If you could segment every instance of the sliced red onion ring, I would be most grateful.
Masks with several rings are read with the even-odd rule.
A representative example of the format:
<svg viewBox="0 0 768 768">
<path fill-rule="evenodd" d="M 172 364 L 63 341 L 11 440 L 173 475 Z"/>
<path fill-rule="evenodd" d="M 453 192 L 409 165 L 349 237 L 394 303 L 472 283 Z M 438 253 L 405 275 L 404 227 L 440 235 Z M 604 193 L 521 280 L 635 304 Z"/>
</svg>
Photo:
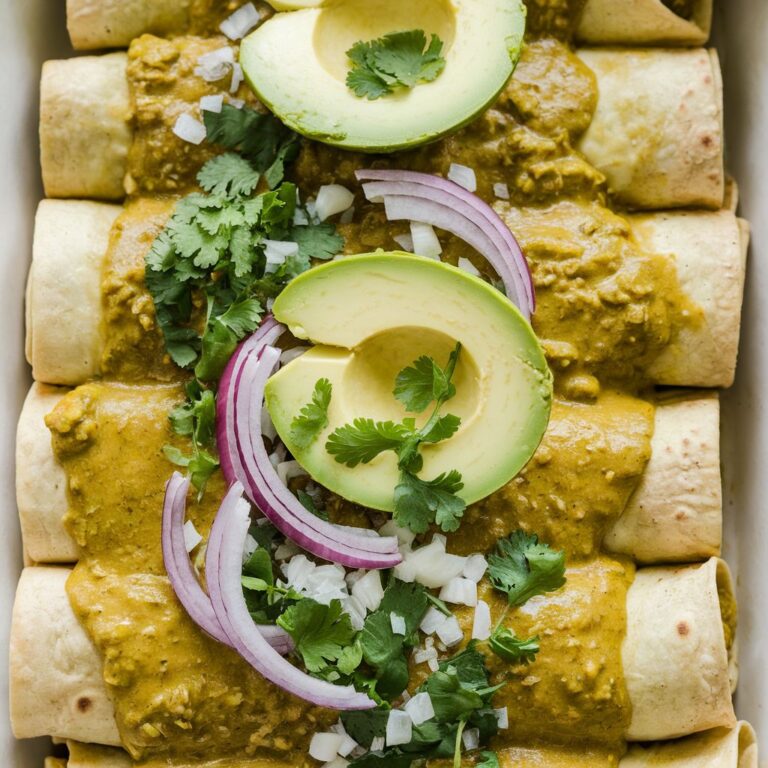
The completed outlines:
<svg viewBox="0 0 768 768">
<path fill-rule="evenodd" d="M 451 181 L 438 176 L 409 171 L 391 170 L 360 170 L 355 173 L 359 181 L 375 182 L 362 185 L 368 200 L 375 201 L 384 198 L 390 220 L 411 220 L 431 224 L 454 234 L 467 242 L 486 257 L 501 278 L 508 296 L 528 319 L 535 309 L 535 293 L 528 263 L 512 233 L 493 208 L 476 195 Z M 405 198 L 402 205 L 395 203 L 394 198 Z M 467 239 L 465 234 L 473 234 L 473 240 Z M 483 233 L 483 238 L 478 238 L 477 229 Z M 473 224 L 474 228 L 467 227 L 467 222 Z M 443 210 L 438 213 L 435 207 L 439 207 Z"/>
<path fill-rule="evenodd" d="M 278 356 L 269 367 L 258 374 L 258 387 L 251 382 L 261 367 L 260 356 L 270 343 L 274 343 L 286 329 L 269 316 L 253 336 L 243 342 L 229 361 L 221 380 L 217 402 L 217 439 L 224 473 L 228 482 L 240 481 L 245 487 L 249 497 L 282 533 L 310 552 L 321 558 L 356 568 L 389 568 L 401 562 L 396 537 L 381 537 L 364 530 L 333 525 L 311 514 L 283 484 L 269 460 L 261 436 L 261 415 L 266 381 L 279 358 L 279 352 L 273 349 L 270 357 Z M 247 365 L 249 374 L 243 385 L 243 373 Z"/>
<path fill-rule="evenodd" d="M 310 513 L 281 481 L 267 454 L 261 435 L 261 414 L 266 383 L 280 356 L 280 351 L 272 347 L 266 347 L 258 354 L 247 352 L 234 382 L 235 412 L 234 442 L 244 471 L 246 491 L 252 500 L 281 532 L 301 547 L 320 558 L 354 568 L 381 569 L 393 567 L 402 561 L 396 537 L 382 537 L 335 526 Z"/>
<path fill-rule="evenodd" d="M 213 610 L 210 599 L 202 589 L 192 565 L 184 542 L 183 529 L 186 512 L 186 502 L 190 481 L 179 473 L 175 473 L 167 483 L 162 522 L 162 546 L 164 563 L 173 589 L 179 600 L 192 620 L 209 635 L 220 642 L 232 646 L 231 642 L 221 626 Z M 282 628 L 274 626 L 262 626 L 258 629 L 272 646 L 281 653 L 286 653 L 293 649 L 292 639 Z"/>
<path fill-rule="evenodd" d="M 244 490 L 242 485 L 236 482 L 227 494 L 215 520 L 207 551 L 206 569 L 212 606 L 216 616 L 237 652 L 264 677 L 285 690 L 316 705 L 337 710 L 360 710 L 376 707 L 375 702 L 350 686 L 339 686 L 311 677 L 292 665 L 275 651 L 255 628 L 244 599 L 241 583 L 241 568 L 245 540 L 250 524 L 249 505 L 242 497 Z"/>
</svg>

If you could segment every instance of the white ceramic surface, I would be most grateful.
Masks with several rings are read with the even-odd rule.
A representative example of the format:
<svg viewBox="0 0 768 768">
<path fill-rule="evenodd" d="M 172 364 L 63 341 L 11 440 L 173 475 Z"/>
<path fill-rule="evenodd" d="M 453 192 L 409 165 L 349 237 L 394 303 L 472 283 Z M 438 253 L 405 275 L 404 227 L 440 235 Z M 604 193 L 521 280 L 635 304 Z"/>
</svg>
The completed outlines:
<svg viewBox="0 0 768 768">
<path fill-rule="evenodd" d="M 743 214 L 753 221 L 754 237 L 749 273 L 742 354 L 736 388 L 726 396 L 723 426 L 727 508 L 727 555 L 737 573 L 742 612 L 741 631 L 742 674 L 738 699 L 739 714 L 758 727 L 764 754 L 768 757 L 768 523 L 768 429 L 768 309 L 761 303 L 768 294 L 768 91 L 768 0 L 719 0 L 717 35 L 725 70 L 729 169 L 739 179 Z M 0 538 L 3 548 L 0 567 L 0 658 L 6 658 L 9 617 L 21 559 L 14 498 L 13 467 L 15 420 L 28 384 L 28 371 L 23 359 L 23 294 L 35 207 L 40 196 L 36 133 L 39 68 L 43 59 L 66 55 L 64 0 L 0 0 L 0 92 L 3 96 L 0 129 L 0 283 L 2 287 L 0 361 L 0 495 L 6 511 L 0 517 Z M 46 742 L 15 744 L 8 727 L 6 665 L 0 662 L 0 765 L 4 768 L 40 768 Z"/>
</svg>

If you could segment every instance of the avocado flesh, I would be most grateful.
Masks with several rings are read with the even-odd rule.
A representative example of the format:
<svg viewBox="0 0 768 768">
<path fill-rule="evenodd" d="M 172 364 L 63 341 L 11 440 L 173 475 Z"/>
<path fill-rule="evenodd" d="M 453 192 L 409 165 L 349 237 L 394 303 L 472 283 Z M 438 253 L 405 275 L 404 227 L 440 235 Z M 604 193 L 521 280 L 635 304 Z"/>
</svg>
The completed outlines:
<svg viewBox="0 0 768 768">
<path fill-rule="evenodd" d="M 310 0 L 282 4 L 300 9 L 276 14 L 242 42 L 240 60 L 247 80 L 262 102 L 290 127 L 311 138 L 340 147 L 371 152 L 387 152 L 416 146 L 435 140 L 469 122 L 492 103 L 509 80 L 520 54 L 525 24 L 525 9 L 521 0 L 377 0 L 326 0 L 310 8 Z M 436 80 L 372 101 L 356 96 L 345 83 L 350 64 L 345 53 L 358 41 L 369 41 L 391 33 L 422 28 L 428 35 L 437 34 L 444 43 L 445 68 Z"/>
<path fill-rule="evenodd" d="M 439 444 L 421 446 L 425 464 L 420 476 L 428 480 L 454 468 L 462 473 L 465 486 L 460 495 L 468 504 L 485 497 L 508 482 L 525 466 L 540 442 L 549 420 L 553 382 L 543 352 L 529 324 L 503 295 L 488 284 L 446 264 L 402 253 L 378 253 L 344 258 L 313 269 L 293 281 L 276 300 L 273 314 L 299 338 L 311 340 L 315 346 L 269 378 L 265 399 L 276 430 L 292 454 L 317 482 L 339 495 L 361 505 L 385 511 L 393 510 L 393 493 L 398 480 L 397 460 L 393 452 L 381 453 L 372 463 L 351 469 L 337 462 L 324 448 L 329 433 L 359 417 L 398 421 L 410 415 L 392 394 L 397 373 L 425 354 L 444 366 L 457 341 L 463 345 L 454 380 L 458 392 L 440 411 L 462 417 L 461 428 L 452 438 Z M 328 378 L 333 386 L 328 427 L 308 449 L 300 449 L 291 438 L 291 421 L 311 399 L 314 386 L 319 378 Z M 424 424 L 431 409 L 416 417 L 418 426 Z"/>
</svg>

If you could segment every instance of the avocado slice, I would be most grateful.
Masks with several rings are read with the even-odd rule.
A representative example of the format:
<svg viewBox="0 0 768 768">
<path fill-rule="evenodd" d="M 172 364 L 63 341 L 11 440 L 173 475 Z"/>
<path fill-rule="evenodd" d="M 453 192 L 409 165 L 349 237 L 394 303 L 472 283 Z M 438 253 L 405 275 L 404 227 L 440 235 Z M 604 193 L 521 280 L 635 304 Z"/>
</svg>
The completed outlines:
<svg viewBox="0 0 768 768">
<path fill-rule="evenodd" d="M 552 395 L 552 377 L 533 329 L 509 300 L 488 284 L 450 265 L 403 253 L 378 253 L 347 257 L 312 269 L 292 281 L 274 303 L 274 315 L 300 339 L 309 339 L 316 345 L 268 379 L 265 401 L 277 431 L 291 453 L 316 481 L 340 496 L 373 509 L 393 511 L 393 492 L 398 480 L 397 460 L 393 452 L 383 453 L 370 463 L 351 469 L 337 462 L 324 448 L 329 433 L 359 417 L 399 421 L 410 415 L 392 394 L 397 373 L 425 354 L 444 366 L 457 341 L 463 345 L 453 380 L 457 393 L 440 411 L 462 417 L 459 431 L 446 442 L 421 447 L 425 465 L 420 476 L 428 480 L 454 468 L 462 473 L 465 486 L 460 495 L 468 504 L 485 497 L 511 480 L 532 457 L 548 424 Z M 328 427 L 308 449 L 297 447 L 291 436 L 291 421 L 309 401 L 318 378 L 329 378 L 333 386 Z M 416 418 L 419 425 L 426 421 L 428 413 Z"/>
<path fill-rule="evenodd" d="M 287 125 L 310 138 L 341 147 L 371 152 L 384 152 L 413 147 L 435 139 L 471 121 L 492 103 L 506 84 L 521 54 L 526 12 L 522 0 L 320 0 L 282 0 L 274 7 L 298 9 L 274 15 L 242 42 L 240 60 L 248 82 L 262 101 Z M 345 83 L 350 64 L 346 52 L 357 42 L 373 40 L 392 33 L 418 29 L 438 35 L 444 44 L 445 70 L 434 81 L 372 101 L 356 96 Z"/>
</svg>

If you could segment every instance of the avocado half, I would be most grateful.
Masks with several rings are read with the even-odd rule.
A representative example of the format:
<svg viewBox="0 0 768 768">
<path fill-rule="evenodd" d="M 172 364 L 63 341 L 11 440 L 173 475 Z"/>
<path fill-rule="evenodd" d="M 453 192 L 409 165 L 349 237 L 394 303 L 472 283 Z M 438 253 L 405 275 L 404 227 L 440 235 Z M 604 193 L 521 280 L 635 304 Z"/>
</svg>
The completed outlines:
<svg viewBox="0 0 768 768">
<path fill-rule="evenodd" d="M 459 494 L 468 504 L 485 497 L 507 483 L 525 466 L 538 446 L 548 424 L 552 398 L 552 377 L 533 329 L 510 301 L 489 284 L 449 265 L 405 253 L 381 253 L 348 257 L 314 268 L 292 281 L 274 303 L 274 315 L 299 338 L 311 340 L 315 346 L 271 376 L 266 387 L 266 403 L 277 432 L 293 455 L 316 481 L 344 498 L 371 508 L 392 512 L 394 489 L 398 481 L 397 460 L 393 452 L 381 453 L 373 462 L 351 469 L 337 462 L 324 447 L 330 433 L 359 417 L 399 421 L 411 415 L 392 395 L 397 374 L 425 354 L 444 366 L 457 341 L 463 345 L 454 378 L 457 393 L 440 411 L 460 416 L 462 423 L 455 436 L 440 444 L 423 446 L 424 467 L 419 476 L 429 480 L 454 468 L 462 473 L 465 488 Z M 309 401 L 318 378 L 328 378 L 333 384 L 328 427 L 309 448 L 301 448 L 292 440 L 291 421 Z M 429 417 L 427 413 L 415 417 L 419 426 Z"/>
<path fill-rule="evenodd" d="M 283 9 L 242 41 L 240 59 L 247 80 L 260 99 L 287 125 L 310 138 L 344 148 L 373 152 L 385 152 L 409 148 L 434 140 L 467 123 L 487 108 L 503 89 L 517 64 L 523 42 L 526 11 L 522 0 L 280 0 L 274 7 Z M 372 101 L 356 96 L 345 83 L 350 65 L 346 53 L 356 42 L 369 41 L 391 33 L 422 28 L 428 35 L 437 34 L 444 43 L 445 68 L 437 80 Z"/>
</svg>

